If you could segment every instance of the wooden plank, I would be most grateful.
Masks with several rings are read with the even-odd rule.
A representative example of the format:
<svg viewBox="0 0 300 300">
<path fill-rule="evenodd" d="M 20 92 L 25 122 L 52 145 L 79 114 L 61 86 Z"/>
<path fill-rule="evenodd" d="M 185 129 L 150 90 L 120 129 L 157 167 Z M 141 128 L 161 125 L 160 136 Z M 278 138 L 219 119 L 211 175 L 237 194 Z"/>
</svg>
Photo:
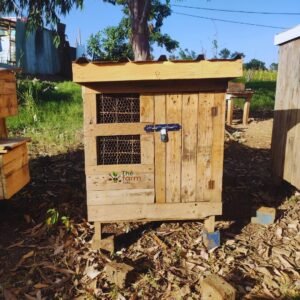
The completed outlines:
<svg viewBox="0 0 300 300">
<path fill-rule="evenodd" d="M 119 172 L 115 172 L 112 167 L 111 172 L 94 175 L 87 175 L 86 179 L 87 185 L 87 190 L 93 191 L 102 190 L 115 190 L 136 189 L 150 189 L 154 188 L 154 173 L 140 173 L 128 171 Z"/>
<path fill-rule="evenodd" d="M 144 164 L 154 164 L 154 135 L 153 133 L 149 133 L 146 135 L 141 135 L 141 163 Z M 154 96 L 152 95 L 140 95 L 140 122 L 145 123 L 145 122 L 154 123 Z"/>
<path fill-rule="evenodd" d="M 84 125 L 89 126 L 87 125 L 97 124 L 97 110 L 96 108 L 97 94 L 94 93 L 94 94 L 89 93 L 89 94 L 84 93 L 84 88 L 83 90 L 83 98 L 84 116 Z"/>
<path fill-rule="evenodd" d="M 164 203 L 166 200 L 166 143 L 161 142 L 160 133 L 156 131 L 155 136 L 155 199 L 156 203 Z M 162 95 L 157 94 L 155 97 L 155 124 L 162 124 L 166 123 L 166 96 L 162 94 Z"/>
<path fill-rule="evenodd" d="M 84 129 L 88 128 L 88 127 L 96 124 L 97 122 L 97 118 L 96 103 L 97 95 L 94 93 L 85 93 L 85 88 L 82 88 L 83 99 L 84 115 Z M 97 164 L 97 152 L 96 137 L 92 137 L 84 135 L 84 139 L 85 159 L 85 167 L 92 166 L 96 166 Z"/>
<path fill-rule="evenodd" d="M 0 137 L 1 139 L 6 138 L 7 138 L 8 134 L 6 125 L 6 121 L 5 118 L 0 118 Z"/>
<path fill-rule="evenodd" d="M 197 157 L 197 186 L 196 201 L 208 201 L 212 200 L 211 195 L 211 190 L 209 187 L 209 183 L 211 179 L 212 170 L 211 169 L 212 150 L 213 138 L 213 123 L 212 108 L 214 104 L 214 94 L 210 93 L 199 93 L 198 116 L 198 134 Z"/>
<path fill-rule="evenodd" d="M 24 153 L 27 153 L 27 144 L 23 144 L 17 147 L 5 154 L 1 155 L 0 156 L 0 167 L 4 166 L 9 163 L 17 159 L 18 157 L 23 156 Z"/>
<path fill-rule="evenodd" d="M 198 130 L 197 126 L 198 118 L 198 102 L 199 94 L 183 94 L 182 117 L 182 163 L 181 186 L 181 202 L 196 202 L 196 192 L 197 170 L 197 140 Z"/>
<path fill-rule="evenodd" d="M 12 71 L 8 70 L 0 70 L 0 78 L 1 80 L 12 81 L 16 81 L 15 75 Z"/>
<path fill-rule="evenodd" d="M 227 84 L 228 80 L 220 78 L 221 79 L 209 80 L 211 79 L 178 80 L 149 81 L 120 82 L 102 82 L 84 83 L 85 87 L 89 87 L 85 90 L 91 92 L 106 93 L 111 93 L 112 91 L 116 93 L 132 93 L 132 91 L 143 94 L 144 93 L 168 93 L 191 92 L 199 91 L 206 92 L 213 92 L 220 91 L 224 92 L 227 88 Z"/>
<path fill-rule="evenodd" d="M 181 190 L 181 153 L 182 141 L 181 137 L 182 133 L 180 129 L 180 131 L 172 131 L 168 132 L 169 140 L 166 144 L 166 202 L 180 202 Z M 168 94 L 166 100 L 166 105 L 167 123 L 182 123 L 182 94 Z"/>
<path fill-rule="evenodd" d="M 233 118 L 234 104 L 234 98 L 229 98 L 228 96 L 227 105 L 227 125 L 232 125 Z"/>
<path fill-rule="evenodd" d="M 1 175 L 2 177 L 6 177 L 10 175 L 20 169 L 25 165 L 28 165 L 28 160 L 29 162 L 27 148 L 28 147 L 24 148 L 24 152 L 13 160 L 6 164 L 2 166 L 2 171 Z"/>
<path fill-rule="evenodd" d="M 154 203 L 154 188 L 151 189 L 142 189 L 126 190 L 128 189 L 121 190 L 117 190 L 95 191 L 87 191 L 87 205 L 108 205 L 123 204 L 146 203 Z"/>
<path fill-rule="evenodd" d="M 22 168 L 12 173 L 12 174 L 5 178 L 4 189 L 4 197 L 5 199 L 9 199 L 16 193 L 26 185 L 30 180 L 29 170 L 29 166 L 25 164 Z"/>
<path fill-rule="evenodd" d="M 14 94 L 6 95 L 1 95 L 0 93 L 0 118 L 3 118 L 9 116 L 15 115 L 19 112 L 18 111 L 17 97 L 15 93 Z"/>
<path fill-rule="evenodd" d="M 140 95 L 140 120 L 142 123 L 146 122 L 153 123 L 154 121 L 154 96 L 152 95 Z"/>
<path fill-rule="evenodd" d="M 198 202 L 194 203 L 185 203 L 143 204 L 112 205 L 88 205 L 88 221 L 101 221 L 102 223 L 106 223 L 124 221 L 158 221 L 165 220 L 163 221 L 174 220 L 198 220 L 213 215 L 220 215 L 222 210 L 222 203 L 218 202 Z"/>
<path fill-rule="evenodd" d="M 213 140 L 212 144 L 211 163 L 211 176 L 210 181 L 214 185 L 209 187 L 211 191 L 211 196 L 210 201 L 222 201 L 222 192 L 223 170 L 224 151 L 225 127 L 225 93 L 215 93 L 214 96 L 214 103 L 213 105 L 216 111 L 216 115 L 212 119 Z"/>
<path fill-rule="evenodd" d="M 15 81 L 11 81 L 3 80 L 0 79 L 0 94 L 2 95 L 6 95 L 15 94 L 16 92 L 16 83 Z"/>
<path fill-rule="evenodd" d="M 293 98 L 291 93 L 293 90 L 293 86 L 297 89 L 298 82 L 290 79 L 291 78 L 297 78 L 298 68 L 294 68 L 295 64 L 297 65 L 298 58 L 293 56 L 299 51 L 296 51 L 300 45 L 300 41 L 294 41 L 294 43 L 290 43 L 283 45 L 279 48 L 279 63 L 276 90 L 276 96 L 274 117 L 272 137 L 272 144 L 271 148 L 272 156 L 272 168 L 274 177 L 284 178 L 284 173 L 286 154 L 287 137 L 290 126 L 289 121 L 290 117 L 289 110 L 290 109 L 289 105 Z M 293 49 L 293 45 L 296 45 L 295 49 Z M 286 168 L 289 168 L 288 164 Z"/>
<path fill-rule="evenodd" d="M 153 164 L 121 164 L 119 165 L 104 165 L 90 166 L 86 166 L 85 170 L 87 175 L 96 175 L 100 173 L 104 173 L 106 172 L 110 173 L 113 169 L 114 172 L 122 172 L 126 170 L 130 172 L 145 173 L 149 173 L 154 172 L 154 168 Z"/>
<path fill-rule="evenodd" d="M 154 165 L 154 134 L 152 133 L 147 134 L 149 135 L 142 135 L 140 136 L 141 142 L 141 163 L 144 164 L 150 164 Z"/>
<path fill-rule="evenodd" d="M 30 141 L 30 138 L 8 138 L 6 139 L 0 139 L 0 150 L 11 150 L 17 147 Z"/>
<path fill-rule="evenodd" d="M 144 129 L 146 125 L 151 125 L 154 123 L 148 123 L 144 122 L 146 123 L 121 123 L 105 124 L 87 125 L 85 128 L 85 136 L 106 136 L 125 135 L 140 135 L 145 134 L 145 130 Z"/>
<path fill-rule="evenodd" d="M 183 62 L 173 62 L 169 61 L 159 62 L 139 62 L 117 63 L 108 63 L 98 64 L 94 63 L 82 64 L 73 63 L 73 80 L 78 83 L 91 82 L 131 81 L 148 80 L 154 81 L 163 80 L 185 79 L 224 78 L 233 78 L 243 76 L 242 64 L 242 60 L 226 61 L 211 61 L 201 60 L 203 61 Z"/>
<path fill-rule="evenodd" d="M 87 168 L 89 166 L 97 166 L 97 148 L 96 137 L 92 136 L 86 136 L 84 137 L 85 161 L 85 168 Z"/>
</svg>

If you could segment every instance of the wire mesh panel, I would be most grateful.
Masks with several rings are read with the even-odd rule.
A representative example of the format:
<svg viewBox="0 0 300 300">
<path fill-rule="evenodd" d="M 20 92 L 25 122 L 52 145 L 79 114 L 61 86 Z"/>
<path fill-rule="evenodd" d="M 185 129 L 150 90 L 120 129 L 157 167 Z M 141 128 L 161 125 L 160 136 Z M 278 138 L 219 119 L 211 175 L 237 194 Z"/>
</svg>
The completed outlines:
<svg viewBox="0 0 300 300">
<path fill-rule="evenodd" d="M 99 94 L 97 97 L 97 123 L 127 123 L 140 122 L 140 100 L 138 94 Z"/>
<path fill-rule="evenodd" d="M 126 164 L 141 164 L 141 156 L 140 135 L 123 135 L 121 136 L 101 136 L 97 137 L 97 155 L 98 165 L 103 165 Z"/>
</svg>

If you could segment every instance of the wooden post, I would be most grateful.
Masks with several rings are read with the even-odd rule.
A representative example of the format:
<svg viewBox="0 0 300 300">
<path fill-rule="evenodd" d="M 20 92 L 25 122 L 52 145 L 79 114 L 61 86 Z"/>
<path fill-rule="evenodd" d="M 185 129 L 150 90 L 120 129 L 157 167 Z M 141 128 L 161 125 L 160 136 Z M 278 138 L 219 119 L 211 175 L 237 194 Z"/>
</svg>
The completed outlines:
<svg viewBox="0 0 300 300">
<path fill-rule="evenodd" d="M 250 109 L 251 97 L 252 95 L 248 96 L 247 96 L 245 100 L 243 112 L 243 125 L 248 125 L 248 121 Z"/>
<path fill-rule="evenodd" d="M 229 95 L 226 96 L 228 97 L 227 104 L 227 125 L 232 125 L 233 115 L 234 105 L 233 98 Z"/>
<path fill-rule="evenodd" d="M 215 216 L 210 216 L 204 220 L 204 229 L 209 233 L 211 233 L 215 231 Z"/>
</svg>

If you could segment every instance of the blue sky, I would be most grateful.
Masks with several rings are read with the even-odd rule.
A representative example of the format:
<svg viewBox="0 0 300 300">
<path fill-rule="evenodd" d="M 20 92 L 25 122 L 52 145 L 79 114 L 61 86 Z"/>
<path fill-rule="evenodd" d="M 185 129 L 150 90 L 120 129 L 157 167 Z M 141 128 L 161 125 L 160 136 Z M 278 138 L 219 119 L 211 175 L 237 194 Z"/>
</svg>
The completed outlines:
<svg viewBox="0 0 300 300">
<path fill-rule="evenodd" d="M 273 45 L 274 35 L 285 30 L 281 29 L 273 29 L 242 25 L 225 23 L 217 21 L 206 20 L 173 14 L 166 19 L 163 28 L 163 32 L 170 34 L 174 39 L 179 40 L 181 48 L 186 48 L 193 50 L 197 53 L 205 53 L 207 58 L 213 57 L 213 52 L 212 41 L 217 39 L 219 50 L 225 47 L 232 51 L 238 51 L 246 54 L 245 62 L 255 58 L 265 61 L 268 67 L 272 62 L 277 62 L 277 56 L 278 48 Z M 80 28 L 83 43 L 86 43 L 87 38 L 93 33 L 103 29 L 107 26 L 117 25 L 121 18 L 122 14 L 120 7 L 111 5 L 100 0 L 85 0 L 83 11 L 73 9 L 69 15 L 61 20 L 67 24 L 67 34 L 72 46 L 74 45 Z M 300 0 L 294 0 L 207 0 L 173 0 L 172 4 L 234 10 L 285 12 L 300 12 Z M 207 17 L 223 19 L 276 26 L 289 28 L 300 24 L 300 16 L 264 15 L 232 13 L 199 10 L 175 7 L 172 7 L 174 11 Z M 162 54 L 166 54 L 166 49 L 155 48 L 154 55 L 157 57 Z"/>
</svg>

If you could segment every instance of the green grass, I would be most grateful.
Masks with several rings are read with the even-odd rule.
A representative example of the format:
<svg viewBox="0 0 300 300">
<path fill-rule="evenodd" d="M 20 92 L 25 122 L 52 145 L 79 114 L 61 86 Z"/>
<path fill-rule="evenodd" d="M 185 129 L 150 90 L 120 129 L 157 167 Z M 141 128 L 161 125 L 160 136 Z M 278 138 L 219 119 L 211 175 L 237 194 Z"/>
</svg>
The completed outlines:
<svg viewBox="0 0 300 300">
<path fill-rule="evenodd" d="M 18 82 L 18 96 L 20 104 L 18 116 L 8 118 L 8 126 L 11 136 L 27 136 L 32 138 L 32 148 L 41 154 L 46 153 L 56 153 L 63 152 L 69 149 L 77 147 L 81 142 L 81 137 L 83 117 L 82 106 L 81 91 L 80 86 L 72 82 L 52 83 L 26 80 Z"/>
<path fill-rule="evenodd" d="M 245 83 L 246 88 L 253 89 L 255 93 L 252 98 L 251 105 L 251 111 L 266 110 L 274 110 L 275 98 L 276 84 L 277 72 L 273 71 L 251 70 L 244 70 L 244 76 L 235 80 L 236 81 Z M 242 108 L 244 101 L 242 100 L 238 100 L 234 102 L 236 106 Z"/>
</svg>

